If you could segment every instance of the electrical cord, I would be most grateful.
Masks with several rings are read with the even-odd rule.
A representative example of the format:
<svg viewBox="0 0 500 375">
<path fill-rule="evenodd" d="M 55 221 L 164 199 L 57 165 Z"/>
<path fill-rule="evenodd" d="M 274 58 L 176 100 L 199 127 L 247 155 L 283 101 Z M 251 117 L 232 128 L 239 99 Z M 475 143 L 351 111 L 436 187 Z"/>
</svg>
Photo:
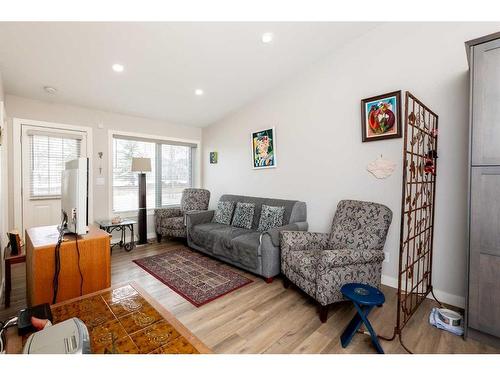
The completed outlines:
<svg viewBox="0 0 500 375">
<path fill-rule="evenodd" d="M 5 346 L 4 345 L 4 331 L 8 328 L 17 324 L 18 318 L 16 315 L 15 317 L 9 318 L 6 322 L 2 322 L 0 321 L 1 326 L 0 331 L 0 353 L 3 353 L 4 351 Z"/>
<path fill-rule="evenodd" d="M 58 291 L 59 275 L 61 267 L 60 258 L 60 249 L 64 236 L 64 229 L 66 225 L 67 221 L 67 217 L 64 215 L 59 232 L 59 237 L 57 243 L 55 247 L 55 269 L 53 281 L 53 297 L 52 304 L 56 303 Z"/>
<path fill-rule="evenodd" d="M 80 276 L 80 296 L 84 295 L 83 294 L 83 285 L 84 279 L 83 274 L 81 269 L 80 260 L 80 253 L 78 241 L 78 234 L 75 234 L 75 239 L 77 252 L 78 262 L 78 268 Z"/>
</svg>

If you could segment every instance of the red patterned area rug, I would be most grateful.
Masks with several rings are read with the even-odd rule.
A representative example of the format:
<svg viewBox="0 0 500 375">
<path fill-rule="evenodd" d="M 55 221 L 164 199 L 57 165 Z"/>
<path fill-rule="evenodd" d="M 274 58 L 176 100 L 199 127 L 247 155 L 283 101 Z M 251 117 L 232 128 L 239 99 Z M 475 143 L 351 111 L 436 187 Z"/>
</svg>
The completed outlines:
<svg viewBox="0 0 500 375">
<path fill-rule="evenodd" d="M 133 261 L 139 266 L 149 273 L 197 307 L 201 306 L 248 284 L 253 281 L 233 271 L 225 264 L 196 252 L 183 248 L 169 250 L 164 253 L 136 260 Z"/>
</svg>

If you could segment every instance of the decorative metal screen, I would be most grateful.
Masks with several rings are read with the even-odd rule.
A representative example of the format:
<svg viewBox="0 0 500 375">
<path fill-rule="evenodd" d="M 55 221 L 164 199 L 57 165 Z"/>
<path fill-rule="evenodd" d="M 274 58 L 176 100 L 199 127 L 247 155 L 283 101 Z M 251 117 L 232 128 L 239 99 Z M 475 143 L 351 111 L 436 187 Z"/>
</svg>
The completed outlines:
<svg viewBox="0 0 500 375">
<path fill-rule="evenodd" d="M 433 292 L 432 283 L 432 267 L 435 199 L 437 166 L 438 116 L 419 100 L 410 93 L 406 91 L 405 100 L 405 125 L 403 149 L 403 172 L 400 241 L 397 305 L 397 322 L 391 337 L 378 336 L 384 340 L 392 341 L 398 336 L 401 344 L 406 351 L 411 352 L 404 344 L 402 340 L 402 330 L 430 292 L 438 301 Z"/>
<path fill-rule="evenodd" d="M 432 266 L 435 200 L 437 163 L 438 116 L 409 92 L 406 92 L 405 109 L 405 127 L 403 151 L 403 175 L 400 243 L 398 293 L 398 309 L 396 333 L 400 333 L 413 314 L 432 289 Z"/>
</svg>

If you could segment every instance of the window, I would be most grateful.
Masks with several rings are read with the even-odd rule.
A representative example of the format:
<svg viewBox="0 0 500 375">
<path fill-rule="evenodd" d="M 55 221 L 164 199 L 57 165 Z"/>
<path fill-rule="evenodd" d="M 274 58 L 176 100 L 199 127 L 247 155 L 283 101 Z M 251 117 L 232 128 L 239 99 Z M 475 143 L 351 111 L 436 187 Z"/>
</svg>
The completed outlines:
<svg viewBox="0 0 500 375">
<path fill-rule="evenodd" d="M 125 136 L 113 135 L 113 163 L 112 180 L 113 212 L 119 212 L 134 211 L 138 209 L 138 173 L 130 171 L 133 157 L 143 157 L 150 158 L 152 171 L 146 174 L 147 208 L 168 206 L 180 204 L 183 189 L 192 186 L 192 154 L 196 145 L 170 142 Z"/>
<path fill-rule="evenodd" d="M 69 135 L 46 134 L 34 132 L 27 133 L 29 137 L 30 163 L 30 199 L 60 198 L 61 192 L 61 174 L 65 167 L 65 162 L 80 157 L 81 151 L 81 143 L 82 139 L 77 136 L 73 137 Z"/>
</svg>

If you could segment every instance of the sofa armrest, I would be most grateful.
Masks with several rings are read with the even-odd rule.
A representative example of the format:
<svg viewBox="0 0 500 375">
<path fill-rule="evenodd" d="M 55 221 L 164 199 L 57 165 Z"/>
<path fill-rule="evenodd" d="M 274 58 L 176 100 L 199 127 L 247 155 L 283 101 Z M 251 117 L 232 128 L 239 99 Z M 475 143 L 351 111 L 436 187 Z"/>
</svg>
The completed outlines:
<svg viewBox="0 0 500 375">
<path fill-rule="evenodd" d="M 340 267 L 350 265 L 373 263 L 381 263 L 385 258 L 383 250 L 354 250 L 348 249 L 330 250 L 326 249 L 321 252 L 319 258 L 319 267 L 325 267 L 329 268 L 334 267 Z"/>
<path fill-rule="evenodd" d="M 301 231 L 280 231 L 281 243 L 281 248 L 282 252 L 291 251 L 299 251 L 317 249 L 323 250 L 327 248 L 329 240 L 330 234 L 328 233 L 309 232 Z"/>
<path fill-rule="evenodd" d="M 263 232 L 262 236 L 266 235 L 270 237 L 271 241 L 274 246 L 279 247 L 280 245 L 280 232 L 285 231 L 307 231 L 308 227 L 308 222 L 294 222 L 296 223 L 291 223 L 283 226 L 271 228 Z"/>
<path fill-rule="evenodd" d="M 214 215 L 215 210 L 208 210 L 206 211 L 195 211 L 187 212 L 186 215 L 186 223 L 188 228 L 198 224 L 206 223 L 211 222 Z"/>
</svg>

